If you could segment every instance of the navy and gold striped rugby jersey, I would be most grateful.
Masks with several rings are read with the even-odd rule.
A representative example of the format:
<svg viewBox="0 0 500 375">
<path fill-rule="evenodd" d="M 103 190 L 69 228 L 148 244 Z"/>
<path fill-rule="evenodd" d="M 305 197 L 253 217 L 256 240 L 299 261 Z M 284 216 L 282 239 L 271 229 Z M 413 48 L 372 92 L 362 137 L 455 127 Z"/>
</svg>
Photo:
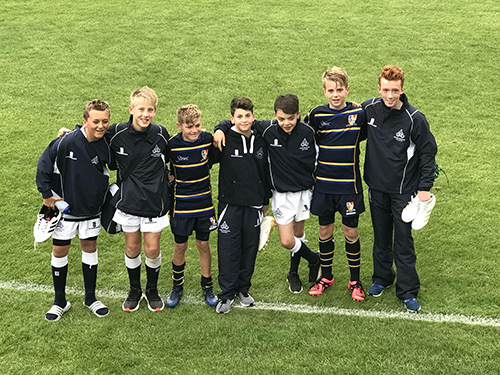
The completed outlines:
<svg viewBox="0 0 500 375">
<path fill-rule="evenodd" d="M 182 139 L 182 134 L 178 133 L 169 140 L 171 173 L 175 176 L 174 187 L 174 206 L 172 212 L 174 216 L 192 217 L 209 216 L 215 215 L 212 199 L 208 157 L 210 147 L 212 143 L 212 135 L 206 132 L 202 132 L 198 140 L 194 142 L 187 142 Z"/>
<path fill-rule="evenodd" d="M 327 194 L 358 194 L 362 192 L 362 183 L 359 168 L 359 142 L 366 138 L 366 115 L 361 107 L 354 107 L 350 102 L 341 110 L 330 109 L 328 104 L 316 107 L 309 112 L 304 120 L 315 129 L 319 151 L 315 190 Z"/>
</svg>

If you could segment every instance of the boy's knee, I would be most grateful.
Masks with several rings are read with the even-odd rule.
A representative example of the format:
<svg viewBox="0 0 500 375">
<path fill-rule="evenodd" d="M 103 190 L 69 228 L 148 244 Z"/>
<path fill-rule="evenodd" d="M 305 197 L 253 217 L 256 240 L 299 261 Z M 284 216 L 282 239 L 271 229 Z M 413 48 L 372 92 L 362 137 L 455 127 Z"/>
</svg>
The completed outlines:
<svg viewBox="0 0 500 375">
<path fill-rule="evenodd" d="M 290 250 L 295 246 L 295 237 L 289 237 L 291 238 L 286 237 L 288 238 L 281 238 L 280 241 L 282 246 L 287 249 Z"/>
<path fill-rule="evenodd" d="M 159 247 L 152 247 L 146 248 L 146 246 L 144 250 L 146 257 L 147 257 L 151 259 L 155 259 L 159 257 L 160 253 L 160 251 Z"/>
<path fill-rule="evenodd" d="M 359 238 L 359 233 L 358 228 L 353 228 L 345 226 L 344 226 L 343 230 L 345 238 L 348 242 L 356 242 Z"/>
<path fill-rule="evenodd" d="M 197 247 L 200 254 L 210 254 L 210 248 L 209 241 L 197 241 Z"/>
</svg>

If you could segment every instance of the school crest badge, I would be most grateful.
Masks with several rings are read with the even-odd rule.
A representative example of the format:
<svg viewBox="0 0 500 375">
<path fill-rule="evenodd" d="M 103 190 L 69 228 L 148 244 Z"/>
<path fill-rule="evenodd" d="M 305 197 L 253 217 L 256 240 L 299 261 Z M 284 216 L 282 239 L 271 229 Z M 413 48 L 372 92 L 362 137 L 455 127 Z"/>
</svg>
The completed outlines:
<svg viewBox="0 0 500 375">
<path fill-rule="evenodd" d="M 346 215 L 354 215 L 356 214 L 356 210 L 354 206 L 354 202 L 350 201 L 352 202 L 346 202 Z"/>
<path fill-rule="evenodd" d="M 348 118 L 348 122 L 349 126 L 352 126 L 356 125 L 357 115 L 358 114 L 352 114 L 354 115 L 349 115 Z"/>
</svg>

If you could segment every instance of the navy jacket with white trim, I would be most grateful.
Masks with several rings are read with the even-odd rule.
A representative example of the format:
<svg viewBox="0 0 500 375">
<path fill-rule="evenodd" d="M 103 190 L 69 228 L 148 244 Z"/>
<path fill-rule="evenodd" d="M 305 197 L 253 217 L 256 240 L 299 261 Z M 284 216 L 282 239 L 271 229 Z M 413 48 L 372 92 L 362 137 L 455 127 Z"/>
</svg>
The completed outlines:
<svg viewBox="0 0 500 375">
<path fill-rule="evenodd" d="M 43 152 L 40 157 L 37 166 L 36 181 L 37 187 L 44 199 L 49 198 L 55 193 L 70 205 L 70 215 L 77 217 L 90 217 L 99 214 L 108 188 L 109 180 L 109 175 L 106 165 L 110 160 L 110 152 L 107 141 L 103 138 L 93 142 L 89 142 L 83 132 L 82 127 L 77 125 L 75 129 L 52 141 Z"/>
<path fill-rule="evenodd" d="M 429 191 L 433 185 L 435 173 L 435 156 L 437 152 L 437 145 L 425 116 L 408 102 L 406 95 L 402 94 L 400 98 L 404 105 L 398 110 L 388 108 L 380 97 L 367 100 L 362 105 L 367 115 L 367 141 L 364 171 L 364 177 L 367 184 L 372 189 L 394 194 L 412 193 L 418 190 Z"/>
<path fill-rule="evenodd" d="M 152 123 L 144 132 L 136 131 L 132 125 L 132 115 L 128 122 L 110 125 L 106 133 L 107 138 L 118 168 L 118 178 L 120 178 L 130 165 L 132 161 L 144 148 L 147 152 L 136 166 L 128 178 L 122 182 L 120 191 L 121 197 L 117 204 L 117 208 L 126 213 L 142 217 L 156 217 L 165 215 L 170 207 L 170 202 L 168 196 L 168 183 L 166 162 L 169 158 L 168 144 L 169 134 L 163 126 Z"/>
</svg>

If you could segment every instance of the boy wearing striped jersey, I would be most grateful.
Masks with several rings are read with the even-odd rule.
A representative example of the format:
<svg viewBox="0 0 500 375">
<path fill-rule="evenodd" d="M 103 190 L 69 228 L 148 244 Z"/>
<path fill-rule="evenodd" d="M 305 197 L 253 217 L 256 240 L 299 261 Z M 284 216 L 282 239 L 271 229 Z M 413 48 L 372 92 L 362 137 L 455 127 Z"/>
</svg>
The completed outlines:
<svg viewBox="0 0 500 375">
<path fill-rule="evenodd" d="M 342 68 L 332 67 L 323 74 L 323 92 L 328 100 L 328 104 L 319 106 L 311 110 L 304 120 L 315 129 L 319 146 L 319 153 L 316 180 L 311 206 L 311 213 L 319 217 L 319 243 L 321 263 L 321 277 L 309 291 L 309 295 L 321 295 L 325 289 L 334 283 L 332 268 L 334 249 L 334 240 L 333 235 L 336 211 L 342 215 L 342 227 L 345 239 L 345 249 L 350 271 L 350 280 L 348 284 L 353 299 L 357 301 L 363 301 L 365 296 L 360 279 L 360 245 L 358 227 L 359 215 L 365 210 L 362 189 L 362 182 L 359 169 L 359 142 L 366 137 L 366 118 L 363 109 L 355 106 L 346 100 L 349 90 L 347 73 Z"/>
<path fill-rule="evenodd" d="M 291 252 L 290 267 L 287 276 L 290 291 L 297 294 L 303 290 L 298 271 L 301 258 L 307 259 L 309 266 L 309 282 L 313 282 L 318 278 L 319 264 L 319 256 L 308 248 L 304 240 L 304 222 L 310 215 L 310 205 L 315 176 L 317 149 L 314 129 L 300 121 L 299 99 L 294 93 L 277 96 L 274 105 L 275 120 L 253 121 L 252 128 L 264 138 L 268 147 L 272 195 L 272 210 L 275 217 L 282 246 Z M 229 127 L 228 120 L 223 120 L 216 128 L 214 139 L 219 143 L 223 142 L 223 134 L 217 130 L 227 131 Z"/>
<path fill-rule="evenodd" d="M 84 304 L 98 317 L 103 317 L 109 314 L 108 308 L 96 299 L 95 293 L 97 276 L 98 258 L 96 245 L 97 237 L 101 230 L 100 217 L 101 208 L 104 202 L 109 182 L 109 173 L 106 166 L 110 161 L 110 150 L 104 136 L 109 124 L 110 112 L 109 105 L 105 102 L 97 99 L 88 102 L 84 108 L 83 119 L 83 127 L 79 126 L 51 142 L 41 155 L 37 164 L 36 182 L 38 189 L 42 195 L 44 205 L 53 209 L 57 201 L 62 200 L 69 204 L 69 212 L 65 211 L 52 236 L 53 242 L 51 265 L 55 296 L 53 305 L 44 317 L 49 321 L 58 321 L 72 306 L 66 299 L 65 291 L 68 269 L 68 256 L 71 240 L 78 232 L 82 254 L 81 258 L 85 293 Z"/>
<path fill-rule="evenodd" d="M 201 286 L 205 301 L 210 306 L 215 306 L 218 300 L 214 293 L 211 274 L 211 254 L 209 240 L 210 232 L 217 228 L 214 209 L 212 201 L 209 167 L 209 151 L 212 146 L 213 139 L 211 134 L 202 130 L 201 119 L 201 112 L 195 104 L 181 106 L 177 111 L 177 126 L 180 132 L 169 139 L 171 173 L 174 177 L 174 183 L 173 194 L 174 200 L 170 218 L 172 232 L 174 236 L 174 247 L 172 260 L 173 280 L 173 288 L 166 302 L 167 307 L 173 307 L 177 306 L 183 295 L 185 260 L 185 255 L 188 245 L 188 238 L 194 230 L 196 234 L 196 246 L 199 252 L 199 256 L 201 272 Z"/>
</svg>

